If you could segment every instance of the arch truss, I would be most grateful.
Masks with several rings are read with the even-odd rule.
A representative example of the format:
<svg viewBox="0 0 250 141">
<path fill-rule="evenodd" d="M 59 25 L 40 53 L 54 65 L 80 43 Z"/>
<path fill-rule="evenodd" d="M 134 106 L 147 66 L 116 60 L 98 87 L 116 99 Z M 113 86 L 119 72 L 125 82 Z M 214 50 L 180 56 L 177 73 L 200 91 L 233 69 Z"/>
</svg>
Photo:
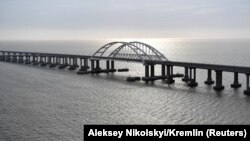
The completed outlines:
<svg viewBox="0 0 250 141">
<path fill-rule="evenodd" d="M 141 42 L 135 41 L 133 42 L 112 42 L 107 44 L 103 46 L 94 53 L 92 57 L 95 58 L 107 57 L 111 59 L 115 59 L 132 60 L 141 60 L 144 64 L 146 60 L 147 61 L 168 61 L 168 59 L 161 53 L 153 47 L 147 44 Z M 104 55 L 107 51 L 113 47 L 115 47 L 108 55 Z"/>
</svg>

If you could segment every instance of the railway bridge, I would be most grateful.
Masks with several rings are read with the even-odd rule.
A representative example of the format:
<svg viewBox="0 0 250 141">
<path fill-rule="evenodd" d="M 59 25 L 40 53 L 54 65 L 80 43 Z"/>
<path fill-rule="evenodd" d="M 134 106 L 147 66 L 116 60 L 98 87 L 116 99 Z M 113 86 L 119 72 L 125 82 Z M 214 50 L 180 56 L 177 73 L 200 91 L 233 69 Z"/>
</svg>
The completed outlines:
<svg viewBox="0 0 250 141">
<path fill-rule="evenodd" d="M 133 81 L 140 80 L 147 81 L 164 80 L 166 84 L 170 84 L 175 83 L 175 77 L 182 77 L 182 81 L 184 81 L 190 87 L 194 87 L 198 86 L 196 79 L 196 70 L 200 69 L 207 70 L 207 80 L 204 81 L 205 84 L 210 85 L 216 84 L 213 88 L 216 91 L 220 91 L 224 89 L 223 82 L 223 72 L 230 72 L 234 75 L 234 79 L 231 85 L 232 88 L 237 88 L 241 87 L 238 77 L 239 74 L 245 74 L 246 78 L 246 89 L 243 94 L 250 95 L 249 79 L 250 73 L 250 67 L 240 66 L 221 65 L 215 64 L 207 64 L 184 62 L 169 61 L 163 54 L 153 47 L 145 43 L 134 41 L 132 42 L 111 42 L 105 45 L 100 48 L 92 55 L 81 55 L 63 54 L 47 53 L 35 52 L 13 51 L 0 51 L 0 61 L 11 62 L 16 63 L 37 65 L 51 67 L 58 67 L 58 69 L 65 69 L 74 70 L 78 69 L 77 74 L 102 73 L 109 73 L 125 71 L 129 71 L 127 68 L 123 69 L 115 69 L 115 61 L 121 61 L 134 62 L 143 64 L 145 69 L 145 73 L 144 77 L 134 77 L 126 79 Z M 184 67 L 184 74 L 174 74 L 174 67 Z M 156 64 L 161 66 L 161 75 L 157 76 L 155 74 L 155 68 Z M 104 69 L 100 67 L 100 62 L 102 61 L 106 63 L 106 68 Z M 213 71 L 216 74 L 215 81 L 213 80 L 212 75 Z"/>
</svg>

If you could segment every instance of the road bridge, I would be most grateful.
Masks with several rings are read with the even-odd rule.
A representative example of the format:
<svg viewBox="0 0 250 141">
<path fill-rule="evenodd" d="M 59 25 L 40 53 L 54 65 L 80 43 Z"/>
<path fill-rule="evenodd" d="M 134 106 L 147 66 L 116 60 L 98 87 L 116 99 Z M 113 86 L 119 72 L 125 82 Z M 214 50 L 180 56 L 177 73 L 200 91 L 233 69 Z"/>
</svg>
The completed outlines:
<svg viewBox="0 0 250 141">
<path fill-rule="evenodd" d="M 229 72 L 234 75 L 234 79 L 231 85 L 232 88 L 237 88 L 241 87 L 238 78 L 238 74 L 245 74 L 246 78 L 246 89 L 243 94 L 250 95 L 249 79 L 250 73 L 250 67 L 225 65 L 182 62 L 171 61 L 166 58 L 163 54 L 153 47 L 147 44 L 140 42 L 135 41 L 133 42 L 111 42 L 105 45 L 100 48 L 92 55 L 81 55 L 63 54 L 47 53 L 35 52 L 13 51 L 0 51 L 0 61 L 28 64 L 44 66 L 51 67 L 58 67 L 58 69 L 66 69 L 73 70 L 78 69 L 78 74 L 101 73 L 112 73 L 117 71 L 115 68 L 115 61 L 123 61 L 140 63 L 144 65 L 145 70 L 145 74 L 143 78 L 133 80 L 153 81 L 160 79 L 165 81 L 166 84 L 170 84 L 175 83 L 174 77 L 183 77 L 182 81 L 186 82 L 189 87 L 195 87 L 199 85 L 196 81 L 196 70 L 198 69 L 207 70 L 207 80 L 204 81 L 205 84 L 210 85 L 215 83 L 214 90 L 219 91 L 224 90 L 223 81 L 223 72 Z M 174 74 L 174 67 L 183 67 L 184 71 L 183 75 Z M 161 68 L 161 75 L 157 76 L 155 74 L 155 66 L 160 64 Z M 106 62 L 106 69 L 101 69 L 100 64 L 101 60 L 102 61 Z M 216 74 L 215 81 L 213 80 L 212 75 L 213 71 Z M 118 69 L 118 73 L 120 71 L 128 71 L 128 69 Z"/>
</svg>

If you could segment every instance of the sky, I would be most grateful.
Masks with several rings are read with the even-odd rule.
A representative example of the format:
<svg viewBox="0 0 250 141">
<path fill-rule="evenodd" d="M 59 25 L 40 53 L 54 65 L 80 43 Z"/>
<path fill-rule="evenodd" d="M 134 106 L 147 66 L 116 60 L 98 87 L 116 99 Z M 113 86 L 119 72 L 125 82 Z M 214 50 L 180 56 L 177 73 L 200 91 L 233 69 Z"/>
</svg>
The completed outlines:
<svg viewBox="0 0 250 141">
<path fill-rule="evenodd" d="M 129 38 L 250 38 L 250 0 L 0 0 L 0 40 L 26 40 L 67 39 L 71 40 L 92 39 Z"/>
</svg>

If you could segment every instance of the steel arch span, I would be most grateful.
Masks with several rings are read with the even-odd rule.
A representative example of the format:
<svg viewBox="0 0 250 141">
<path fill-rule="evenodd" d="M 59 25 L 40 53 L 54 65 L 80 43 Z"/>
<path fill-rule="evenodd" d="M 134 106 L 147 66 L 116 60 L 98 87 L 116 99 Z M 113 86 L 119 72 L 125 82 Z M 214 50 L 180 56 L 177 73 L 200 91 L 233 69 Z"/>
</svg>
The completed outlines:
<svg viewBox="0 0 250 141">
<path fill-rule="evenodd" d="M 163 54 L 153 47 L 147 44 L 141 42 L 135 41 L 131 42 L 111 42 L 105 45 L 100 48 L 94 53 L 92 57 L 95 58 L 102 57 L 106 57 L 114 59 L 121 59 L 128 60 L 128 61 L 133 59 L 141 60 L 144 64 L 146 60 L 147 61 L 168 61 L 168 60 Z M 104 55 L 110 48 L 115 47 L 108 55 Z"/>
</svg>

